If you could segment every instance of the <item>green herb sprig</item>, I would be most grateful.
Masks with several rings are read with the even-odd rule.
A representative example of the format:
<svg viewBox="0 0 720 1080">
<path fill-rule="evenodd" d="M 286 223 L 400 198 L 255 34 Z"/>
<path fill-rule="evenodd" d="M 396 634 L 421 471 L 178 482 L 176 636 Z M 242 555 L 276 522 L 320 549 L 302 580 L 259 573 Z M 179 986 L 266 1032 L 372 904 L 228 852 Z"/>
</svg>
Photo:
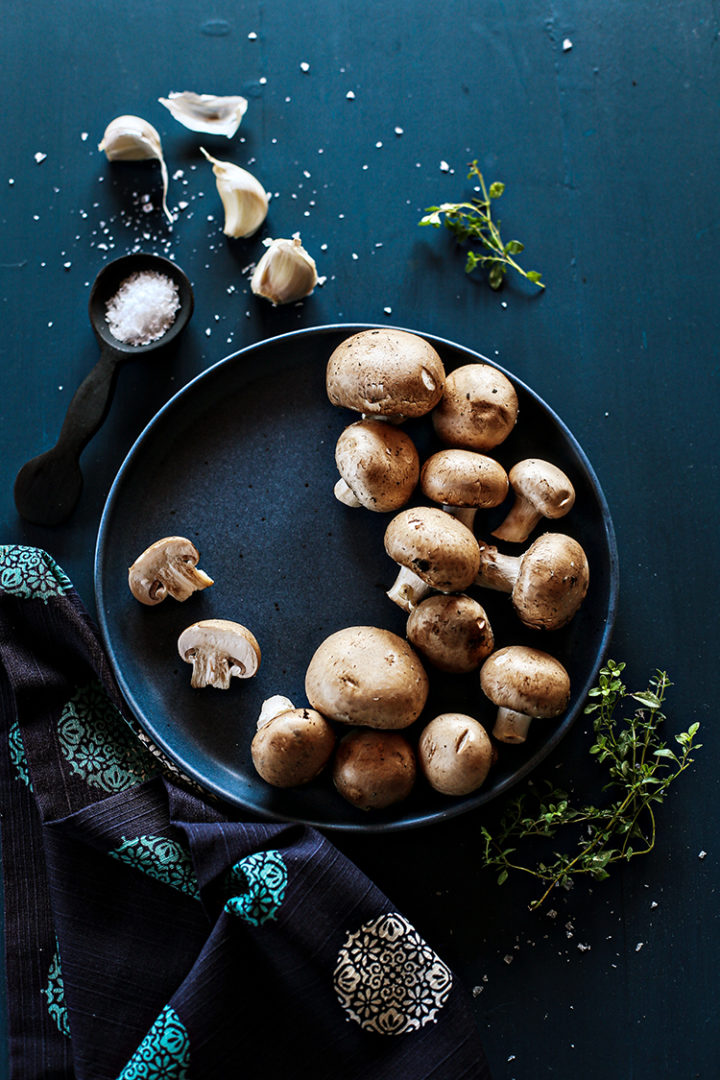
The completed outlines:
<svg viewBox="0 0 720 1080">
<path fill-rule="evenodd" d="M 482 197 L 473 198 L 470 202 L 449 203 L 428 207 L 425 214 L 419 222 L 420 226 L 440 227 L 443 222 L 461 244 L 480 242 L 481 250 L 468 250 L 465 271 L 469 274 L 479 266 L 488 269 L 488 284 L 495 290 L 500 289 L 509 267 L 541 288 L 546 288 L 538 271 L 525 271 L 513 257 L 525 250 L 521 241 L 513 240 L 504 243 L 499 232 L 499 223 L 493 220 L 491 203 L 503 194 L 506 186 L 501 182 L 494 182 L 487 188 L 477 161 L 472 161 L 467 179 L 477 179 Z"/>
<path fill-rule="evenodd" d="M 573 805 L 571 794 L 549 782 L 539 788 L 535 785 L 509 803 L 494 836 L 486 826 L 481 827 L 484 861 L 489 868 L 498 870 L 498 884 L 504 884 L 511 871 L 521 871 L 538 880 L 545 889 L 530 905 L 531 910 L 539 908 L 556 887 L 569 888 L 580 874 L 599 881 L 609 877 L 609 867 L 652 851 L 657 833 L 654 808 L 663 802 L 672 783 L 693 764 L 691 753 L 702 745 L 694 741 L 700 726 L 696 723 L 674 737 L 676 749 L 663 742 L 659 731 L 666 718 L 661 708 L 670 684 L 666 672 L 657 671 L 647 690 L 630 693 L 620 677 L 626 664 L 609 661 L 600 671 L 598 685 L 589 692 L 590 702 L 583 711 L 593 717 L 594 740 L 589 752 L 607 771 L 608 779 L 602 790 L 616 794 L 605 806 Z M 516 843 L 532 838 L 556 839 L 562 834 L 564 849 L 553 851 L 550 860 L 526 866 L 517 857 Z M 629 699 L 639 705 L 630 716 L 619 719 L 616 715 Z"/>
</svg>

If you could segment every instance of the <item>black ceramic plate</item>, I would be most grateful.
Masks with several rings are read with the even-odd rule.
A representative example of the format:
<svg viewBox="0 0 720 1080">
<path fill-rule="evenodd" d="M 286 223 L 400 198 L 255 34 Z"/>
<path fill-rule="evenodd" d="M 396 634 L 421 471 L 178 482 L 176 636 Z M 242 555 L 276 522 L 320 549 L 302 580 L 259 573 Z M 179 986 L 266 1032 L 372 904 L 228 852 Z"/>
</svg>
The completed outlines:
<svg viewBox="0 0 720 1080">
<path fill-rule="evenodd" d="M 616 608 L 618 573 L 613 527 L 603 493 L 583 451 L 562 421 L 528 388 L 508 372 L 521 400 L 517 428 L 494 455 L 507 467 L 524 456 L 543 456 L 563 467 L 577 490 L 575 507 L 560 527 L 583 543 L 591 568 L 591 585 L 583 607 L 566 629 L 541 635 L 523 629 L 504 594 L 475 589 L 492 623 L 497 645 L 530 642 L 555 654 L 568 667 L 573 687 L 569 710 L 557 721 L 534 721 L 524 747 L 501 747 L 499 759 L 484 786 L 473 795 L 455 800 L 438 795 L 420 781 L 408 801 L 384 812 L 366 813 L 349 806 L 334 790 L 328 774 L 303 788 L 282 791 L 266 785 L 253 770 L 249 748 L 262 700 L 279 693 L 304 706 L 304 673 L 315 648 L 331 632 L 350 625 L 378 625 L 404 635 L 406 615 L 385 596 L 397 569 L 384 552 L 383 533 L 391 515 L 347 508 L 333 497 L 335 439 L 358 415 L 330 406 L 325 391 L 325 363 L 337 343 L 365 326 L 341 325 L 294 332 L 242 349 L 194 379 L 162 408 L 135 443 L 114 482 L 99 526 L 94 581 L 100 626 L 120 687 L 142 728 L 179 766 L 213 793 L 262 818 L 295 820 L 326 828 L 372 830 L 417 826 L 466 811 L 498 796 L 531 771 L 555 747 L 576 720 L 606 652 Z M 177 656 L 177 635 L 190 623 L 209 616 L 239 621 L 253 630 L 263 650 L 260 671 L 251 681 L 234 680 L 229 691 L 190 688 L 190 668 Z M 216 583 L 181 604 L 169 599 L 153 609 L 137 603 L 127 588 L 127 568 L 148 544 L 169 534 L 189 536 L 201 553 L 200 565 Z M 469 712 L 491 729 L 494 709 L 479 691 L 478 675 L 443 677 L 429 669 L 432 694 L 416 728 L 442 710 Z M 492 361 L 457 345 L 424 334 L 438 348 L 448 370 L 469 362 Z M 430 421 L 426 418 L 406 424 L 423 458 L 436 449 Z M 509 504 L 480 514 L 475 532 L 488 538 Z"/>
</svg>

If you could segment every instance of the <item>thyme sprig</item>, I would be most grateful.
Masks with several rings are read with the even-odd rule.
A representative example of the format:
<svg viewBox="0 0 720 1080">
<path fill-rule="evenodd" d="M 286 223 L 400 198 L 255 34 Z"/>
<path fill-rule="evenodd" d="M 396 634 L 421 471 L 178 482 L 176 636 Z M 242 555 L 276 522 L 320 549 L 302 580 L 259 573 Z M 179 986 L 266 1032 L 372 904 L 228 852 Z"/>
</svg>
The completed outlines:
<svg viewBox="0 0 720 1080">
<path fill-rule="evenodd" d="M 488 284 L 495 290 L 500 289 L 509 267 L 541 288 L 546 288 L 538 271 L 525 271 L 513 257 L 525 250 L 521 241 L 513 240 L 504 243 L 499 232 L 499 222 L 493 220 L 491 203 L 503 194 L 506 186 L 501 182 L 493 182 L 488 188 L 476 160 L 469 167 L 468 179 L 476 179 L 482 195 L 467 202 L 449 203 L 428 207 L 425 214 L 418 223 L 422 226 L 440 227 L 443 223 L 455 236 L 460 244 L 480 242 L 481 250 L 470 249 L 467 255 L 465 269 L 469 274 L 479 266 L 488 269 Z"/>
<path fill-rule="evenodd" d="M 694 741 L 700 726 L 696 723 L 674 737 L 676 749 L 664 742 L 659 732 L 666 719 L 662 708 L 670 682 L 666 673 L 658 670 L 645 691 L 629 692 L 621 677 L 626 664 L 609 661 L 599 672 L 598 685 L 589 692 L 590 701 L 583 711 L 593 717 L 594 740 L 589 752 L 607 771 L 608 779 L 602 790 L 614 793 L 605 806 L 573 805 L 571 794 L 549 782 L 529 789 L 509 802 L 494 836 L 486 826 L 481 827 L 484 861 L 489 868 L 498 870 L 498 884 L 504 883 L 512 870 L 532 875 L 543 887 L 543 893 L 529 905 L 537 910 L 556 887 L 570 888 L 577 876 L 586 875 L 597 881 L 608 878 L 610 866 L 651 852 L 656 840 L 655 808 L 664 801 L 672 783 L 694 763 L 691 754 L 702 746 Z M 544 838 L 554 841 L 562 835 L 562 850 L 553 850 L 551 858 L 530 866 L 518 860 L 516 843 L 533 838 Z M 617 718 L 629 700 L 638 705 L 629 717 Z"/>
</svg>

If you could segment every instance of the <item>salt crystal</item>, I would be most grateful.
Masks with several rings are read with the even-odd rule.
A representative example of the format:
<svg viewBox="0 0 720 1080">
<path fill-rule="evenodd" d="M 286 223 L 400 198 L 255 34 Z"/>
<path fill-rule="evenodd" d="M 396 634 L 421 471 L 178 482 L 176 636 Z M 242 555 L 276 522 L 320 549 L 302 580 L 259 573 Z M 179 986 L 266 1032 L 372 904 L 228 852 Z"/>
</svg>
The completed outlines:
<svg viewBox="0 0 720 1080">
<path fill-rule="evenodd" d="M 700 859 L 704 859 L 706 857 L 707 853 L 706 851 L 702 850 L 701 850 L 698 855 L 699 860 Z"/>
<path fill-rule="evenodd" d="M 110 331 L 117 340 L 136 346 L 148 344 L 162 337 L 174 322 L 180 303 L 178 287 L 168 276 L 152 271 L 139 271 L 131 275 L 122 282 L 115 294 L 106 304 L 106 316 Z"/>
<path fill-rule="evenodd" d="M 252 41 L 257 40 L 258 36 L 256 32 L 252 31 L 248 33 L 248 40 Z"/>
<path fill-rule="evenodd" d="M 404 134 L 404 130 L 401 126 L 397 126 L 394 128 L 394 132 L 397 137 L 401 136 Z"/>
<path fill-rule="evenodd" d="M 569 38 L 565 38 L 562 46 L 564 51 L 568 51 L 573 48 L 573 43 Z"/>
<path fill-rule="evenodd" d="M 353 100 L 355 99 L 355 95 L 353 91 L 351 90 L 346 93 L 346 99 L 349 100 Z"/>
<path fill-rule="evenodd" d="M 450 168 L 449 163 L 443 160 L 440 163 L 440 170 L 444 172 L 449 172 Z"/>
<path fill-rule="evenodd" d="M 45 160 L 47 156 L 47 154 L 41 152 L 37 152 L 34 156 L 34 160 L 39 164 Z"/>
<path fill-rule="evenodd" d="M 310 64 L 304 61 L 300 63 L 300 67 L 302 71 L 306 73 L 310 71 Z"/>
</svg>

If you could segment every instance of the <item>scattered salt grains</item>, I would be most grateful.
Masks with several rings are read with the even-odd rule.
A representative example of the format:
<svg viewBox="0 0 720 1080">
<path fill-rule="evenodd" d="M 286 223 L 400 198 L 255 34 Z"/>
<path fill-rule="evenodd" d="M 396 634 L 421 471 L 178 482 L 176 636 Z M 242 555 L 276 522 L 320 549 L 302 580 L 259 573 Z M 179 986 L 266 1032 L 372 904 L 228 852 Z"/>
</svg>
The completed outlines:
<svg viewBox="0 0 720 1080">
<path fill-rule="evenodd" d="M 140 271 L 131 275 L 122 282 L 115 294 L 106 304 L 106 317 L 110 331 L 117 340 L 136 346 L 145 345 L 162 337 L 173 323 L 180 305 L 178 286 L 168 276 L 152 271 Z"/>
</svg>

